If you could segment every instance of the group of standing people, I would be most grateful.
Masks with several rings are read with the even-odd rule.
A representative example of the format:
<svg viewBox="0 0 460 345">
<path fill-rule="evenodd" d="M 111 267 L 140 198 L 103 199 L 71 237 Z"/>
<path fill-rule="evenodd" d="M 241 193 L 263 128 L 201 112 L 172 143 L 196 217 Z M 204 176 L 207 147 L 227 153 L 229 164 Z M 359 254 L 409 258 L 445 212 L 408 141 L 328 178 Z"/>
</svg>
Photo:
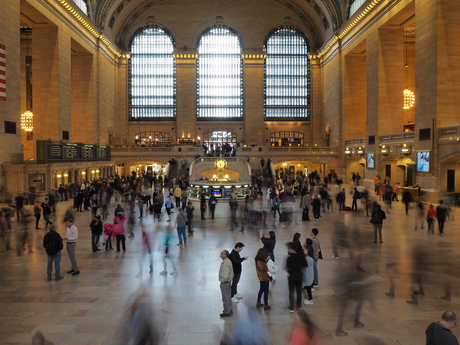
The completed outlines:
<svg viewBox="0 0 460 345">
<path fill-rule="evenodd" d="M 300 241 L 300 233 L 295 233 L 293 241 L 286 244 L 287 255 L 285 268 L 288 273 L 289 299 L 289 311 L 293 312 L 297 309 L 301 309 L 303 296 L 302 290 L 306 290 L 308 297 L 303 303 L 307 305 L 313 304 L 312 292 L 314 288 L 319 286 L 318 277 L 318 270 L 317 266 L 318 260 L 322 258 L 321 248 L 317 237 L 319 230 L 315 228 L 312 229 L 311 238 L 307 239 L 303 244 Z M 222 250 L 220 256 L 222 260 L 219 271 L 219 278 L 224 310 L 220 315 L 222 317 L 228 317 L 233 315 L 232 303 L 238 303 L 243 296 L 238 293 L 237 286 L 241 276 L 242 268 L 242 263 L 249 257 L 241 257 L 239 253 L 243 250 L 244 244 L 238 241 L 230 254 L 228 250 Z M 261 229 L 260 234 L 261 241 L 264 246 L 258 250 L 254 259 L 257 277 L 259 281 L 259 290 L 257 295 L 256 308 L 262 307 L 265 311 L 272 309 L 268 300 L 269 294 L 270 281 L 276 281 L 275 273 L 278 269 L 274 263 L 275 259 L 273 252 L 276 244 L 276 236 L 274 231 L 270 231 L 269 236 L 265 237 Z M 298 297 L 293 296 L 296 292 Z"/>
</svg>

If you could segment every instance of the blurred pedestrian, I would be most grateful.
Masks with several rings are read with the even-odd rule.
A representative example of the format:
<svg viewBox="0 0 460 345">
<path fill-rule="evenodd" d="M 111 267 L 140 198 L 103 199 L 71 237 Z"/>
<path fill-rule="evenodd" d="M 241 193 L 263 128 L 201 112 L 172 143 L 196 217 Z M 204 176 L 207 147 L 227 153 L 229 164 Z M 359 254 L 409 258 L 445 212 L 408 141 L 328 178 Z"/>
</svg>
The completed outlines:
<svg viewBox="0 0 460 345">
<path fill-rule="evenodd" d="M 290 345 L 317 345 L 317 328 L 312 321 L 306 312 L 302 309 L 298 309 L 294 315 L 294 328 L 289 335 L 288 340 Z"/>
<path fill-rule="evenodd" d="M 434 234 L 434 222 L 437 217 L 437 213 L 432 204 L 431 204 L 429 208 L 427 210 L 427 218 L 428 230 L 427 232 L 432 234 L 433 236 Z"/>
<path fill-rule="evenodd" d="M 193 213 L 195 208 L 194 207 L 192 202 L 190 200 L 187 204 L 187 205 L 185 208 L 187 217 L 188 233 L 189 235 L 193 235 L 194 230 L 193 229 Z"/>
<path fill-rule="evenodd" d="M 442 235 L 444 232 L 444 226 L 447 216 L 447 210 L 448 212 L 446 205 L 444 204 L 444 200 L 440 199 L 442 200 L 439 200 L 439 204 L 436 208 L 437 217 L 438 223 L 439 233 Z"/>
<path fill-rule="evenodd" d="M 165 234 L 164 232 L 163 249 L 163 260 L 164 270 L 159 274 L 162 275 L 167 275 L 168 271 L 167 270 L 167 261 L 166 261 L 168 258 L 173 268 L 173 272 L 169 273 L 172 275 L 177 275 L 178 273 L 174 260 L 171 258 L 170 251 L 170 247 L 172 226 L 167 226 Z"/>
<path fill-rule="evenodd" d="M 37 202 L 33 204 L 33 213 L 36 221 L 35 224 L 35 229 L 38 230 L 40 229 L 39 225 L 39 221 L 41 217 L 41 213 L 42 209 L 38 200 Z"/>
</svg>

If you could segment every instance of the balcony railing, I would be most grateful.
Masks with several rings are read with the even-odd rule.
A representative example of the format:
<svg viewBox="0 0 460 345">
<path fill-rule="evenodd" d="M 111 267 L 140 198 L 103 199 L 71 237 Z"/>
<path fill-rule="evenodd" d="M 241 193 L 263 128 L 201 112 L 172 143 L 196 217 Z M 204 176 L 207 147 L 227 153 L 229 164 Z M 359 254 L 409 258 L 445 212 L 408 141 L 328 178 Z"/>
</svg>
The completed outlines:
<svg viewBox="0 0 460 345">
<path fill-rule="evenodd" d="M 439 128 L 439 139 L 458 139 L 456 138 L 460 137 L 460 125 L 456 125 L 458 126 L 451 126 L 447 127 Z"/>
<path fill-rule="evenodd" d="M 409 132 L 396 133 L 394 134 L 384 135 L 380 136 L 380 142 L 382 143 L 386 143 L 394 141 L 410 141 L 415 139 L 415 134 L 414 130 Z"/>
<path fill-rule="evenodd" d="M 334 155 L 338 153 L 338 147 L 323 147 L 291 146 L 293 147 L 285 146 L 280 147 L 262 146 L 256 146 L 252 147 L 237 147 L 237 153 L 243 153 L 245 154 L 250 153 L 257 154 L 259 151 L 261 155 L 267 152 L 275 153 L 279 152 L 282 153 L 286 152 L 298 154 L 312 155 L 316 155 L 320 154 L 325 155 Z M 201 154 L 203 149 L 200 147 L 183 147 L 179 146 L 169 147 L 145 147 L 127 146 L 125 147 L 112 147 L 111 149 L 112 155 L 131 153 L 165 153 L 178 152 L 187 153 L 191 152 Z"/>
</svg>

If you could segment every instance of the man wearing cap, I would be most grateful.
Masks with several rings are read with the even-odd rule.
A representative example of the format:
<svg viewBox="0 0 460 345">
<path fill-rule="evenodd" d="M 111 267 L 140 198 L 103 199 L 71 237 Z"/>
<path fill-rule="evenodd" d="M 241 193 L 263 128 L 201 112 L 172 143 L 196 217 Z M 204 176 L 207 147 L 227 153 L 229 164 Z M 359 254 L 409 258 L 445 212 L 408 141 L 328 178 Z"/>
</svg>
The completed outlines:
<svg viewBox="0 0 460 345">
<path fill-rule="evenodd" d="M 177 228 L 177 232 L 179 240 L 178 246 L 187 245 L 186 226 L 187 219 L 183 208 L 179 208 L 179 212 L 176 217 L 176 221 L 175 223 Z"/>
<path fill-rule="evenodd" d="M 98 246 L 97 247 L 100 237 L 102 234 L 103 227 L 100 215 L 96 215 L 93 219 L 90 224 L 90 227 L 92 235 L 91 240 L 92 247 L 92 251 L 95 252 L 99 251 Z"/>
<path fill-rule="evenodd" d="M 456 337 L 451 330 L 452 328 L 457 327 L 456 318 L 456 314 L 452 311 L 445 311 L 442 316 L 441 321 L 432 323 L 428 326 L 425 332 L 426 336 L 426 345 L 460 345 Z"/>
<path fill-rule="evenodd" d="M 236 243 L 234 248 L 230 254 L 229 258 L 232 263 L 233 272 L 234 274 L 231 286 L 231 302 L 238 303 L 243 296 L 237 293 L 237 285 L 240 279 L 242 270 L 242 262 L 248 258 L 246 257 L 241 258 L 239 253 L 240 253 L 245 245 L 241 242 Z"/>
</svg>

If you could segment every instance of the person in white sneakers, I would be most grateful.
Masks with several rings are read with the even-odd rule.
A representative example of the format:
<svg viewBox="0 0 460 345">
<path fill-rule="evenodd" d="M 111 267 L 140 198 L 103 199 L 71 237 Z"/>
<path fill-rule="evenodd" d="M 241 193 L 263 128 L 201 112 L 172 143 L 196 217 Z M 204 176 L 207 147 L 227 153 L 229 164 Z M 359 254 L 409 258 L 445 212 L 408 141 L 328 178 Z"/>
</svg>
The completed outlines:
<svg viewBox="0 0 460 345">
<path fill-rule="evenodd" d="M 240 279 L 242 270 L 242 262 L 248 258 L 246 257 L 241 258 L 239 253 L 243 250 L 244 244 L 240 242 L 236 243 L 234 248 L 230 254 L 229 258 L 232 263 L 233 269 L 234 274 L 231 286 L 231 298 L 232 302 L 237 303 L 243 296 L 237 293 L 237 285 Z"/>
</svg>

